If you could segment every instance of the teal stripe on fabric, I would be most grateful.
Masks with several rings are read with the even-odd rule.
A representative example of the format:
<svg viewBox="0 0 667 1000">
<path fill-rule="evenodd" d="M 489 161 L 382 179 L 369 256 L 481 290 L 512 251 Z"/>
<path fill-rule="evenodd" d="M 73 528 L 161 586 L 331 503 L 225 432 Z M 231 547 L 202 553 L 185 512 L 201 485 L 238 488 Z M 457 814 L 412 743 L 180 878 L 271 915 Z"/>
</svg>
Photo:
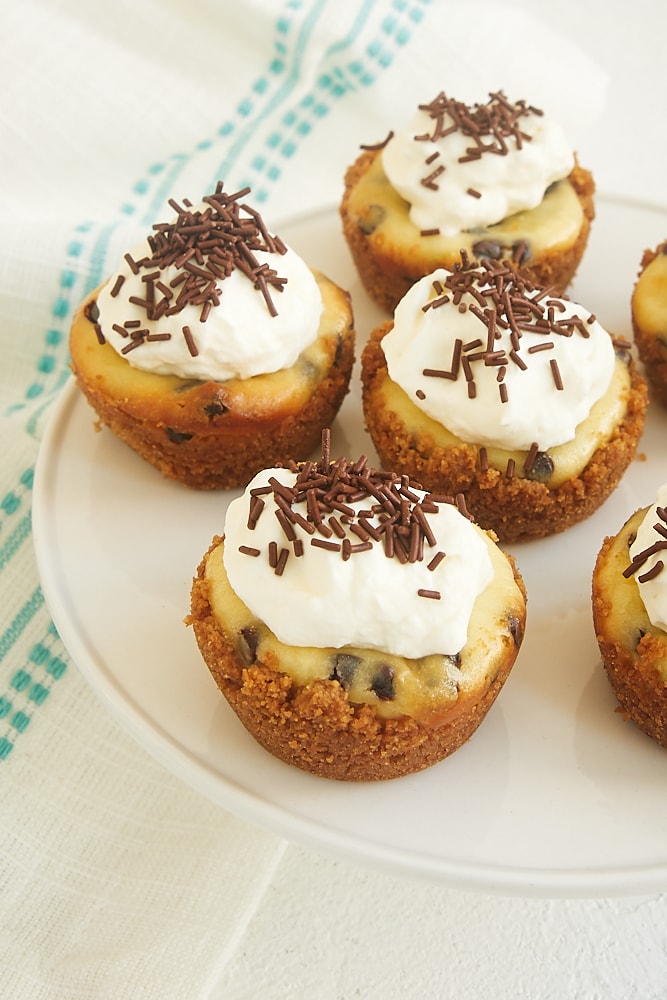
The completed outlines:
<svg viewBox="0 0 667 1000">
<path fill-rule="evenodd" d="M 59 291 L 52 305 L 52 321 L 45 331 L 43 341 L 43 352 L 36 361 L 34 380 L 25 388 L 23 401 L 9 406 L 5 412 L 8 416 L 27 408 L 32 415 L 35 411 L 35 402 L 42 397 L 48 406 L 53 393 L 64 383 L 63 368 L 68 362 L 68 328 L 74 308 L 83 297 L 83 293 L 80 289 L 80 260 L 84 254 L 87 239 L 92 227 L 89 222 L 78 224 L 67 245 L 65 262 L 59 281 Z M 28 428 L 30 434 L 34 435 L 35 419 Z"/>
<path fill-rule="evenodd" d="M 31 496 L 34 477 L 34 469 L 29 467 L 19 474 L 18 481 L 14 487 L 8 489 L 0 500 L 0 569 L 4 568 L 17 552 L 23 543 L 30 538 L 31 528 Z"/>
<path fill-rule="evenodd" d="M 241 180 L 242 186 L 249 185 L 253 190 L 253 197 L 256 203 L 265 202 L 269 192 L 256 177 L 261 176 L 263 181 L 275 183 L 282 174 L 283 164 L 294 156 L 303 140 L 331 110 L 332 103 L 361 88 L 370 86 L 375 82 L 378 70 L 386 69 L 393 61 L 396 51 L 411 39 L 413 26 L 419 23 L 430 0 L 419 0 L 409 3 L 404 0 L 394 0 L 393 7 L 397 15 L 385 16 L 380 23 L 377 36 L 366 46 L 365 58 L 358 58 L 345 65 L 328 65 L 330 60 L 348 50 L 360 34 L 376 5 L 375 0 L 367 0 L 361 6 L 353 24 L 347 34 L 328 49 L 322 62 L 324 68 L 314 87 L 301 98 L 297 107 L 288 109 L 266 142 L 264 152 L 258 151 L 251 165 L 250 174 Z M 219 179 L 224 179 L 232 166 L 234 153 L 238 153 L 244 136 L 242 134 L 219 165 L 210 187 Z M 263 114 L 255 117 L 245 132 L 257 127 L 267 115 Z"/>
<path fill-rule="evenodd" d="M 119 222 L 115 222 L 101 228 L 93 241 L 89 258 L 89 268 L 84 287 L 83 298 L 99 285 L 106 276 L 106 253 L 109 241 L 114 231 L 118 228 Z"/>
<path fill-rule="evenodd" d="M 316 0 L 302 25 L 297 37 L 295 49 L 285 83 L 261 106 L 261 110 L 251 118 L 251 112 L 255 105 L 252 92 L 263 96 L 269 92 L 264 73 L 251 87 L 251 94 L 240 100 L 236 109 L 239 125 L 229 120 L 221 126 L 218 133 L 220 137 L 239 136 L 232 139 L 230 148 L 223 162 L 225 169 L 219 168 L 207 186 L 211 191 L 219 179 L 225 180 L 241 153 L 251 141 L 258 123 L 264 121 L 293 91 L 298 81 L 300 68 L 311 37 L 321 14 L 326 5 L 326 0 Z M 287 47 L 282 39 L 273 46 L 280 56 L 270 61 L 266 76 L 278 79 L 286 68 Z M 164 182 L 158 189 L 148 210 L 151 221 L 162 207 L 169 192 L 168 186 Z M 288 36 L 292 25 L 291 19 L 283 13 L 276 22 L 276 33 L 284 38 Z M 288 8 L 298 9 L 303 5 L 287 4 Z"/>
<path fill-rule="evenodd" d="M 293 91 L 299 79 L 299 73 L 307 47 L 308 41 L 313 32 L 320 14 L 324 6 L 324 0 L 320 0 L 313 8 L 298 34 L 289 70 L 285 81 L 271 99 L 244 127 L 233 141 L 225 158 L 221 163 L 209 185 L 212 188 L 219 179 L 225 180 L 243 149 L 248 145 L 258 124 L 262 123 Z M 282 31 L 285 36 L 288 32 L 288 25 L 283 22 Z M 367 9 L 372 0 L 367 0 L 362 9 Z M 284 68 L 285 64 L 283 59 L 279 68 Z M 278 67 L 273 67 L 275 72 Z"/>
<path fill-rule="evenodd" d="M 23 542 L 27 540 L 30 536 L 32 520 L 30 512 L 28 512 L 12 532 L 9 537 L 0 547 L 0 570 L 4 568 L 5 566 L 17 552 Z"/>
<path fill-rule="evenodd" d="M 44 598 L 40 587 L 38 587 L 21 609 L 8 628 L 0 638 L 0 662 L 2 662 L 9 651 L 33 618 L 36 613 L 44 604 Z"/>
<path fill-rule="evenodd" d="M 26 497 L 32 489 L 34 478 L 34 471 L 33 467 L 29 467 L 19 474 L 17 485 L 8 489 L 0 500 L 0 533 L 4 530 L 7 522 L 13 515 L 18 513 Z"/>
<path fill-rule="evenodd" d="M 136 207 L 128 201 L 121 210 L 122 217 L 102 228 L 99 232 L 93 244 L 89 260 L 90 264 L 89 271 L 84 287 L 83 298 L 99 285 L 107 275 L 107 251 L 113 233 L 126 222 L 128 217 L 135 214 Z M 175 154 L 175 163 L 169 168 L 161 165 L 161 172 L 167 170 L 167 176 L 164 182 L 164 190 L 170 192 L 173 188 L 173 182 L 183 168 L 184 163 L 190 158 L 185 155 Z M 137 182 L 134 186 L 134 192 L 142 197 L 149 192 L 148 182 Z M 151 225 L 156 216 L 147 210 L 141 221 L 142 225 Z M 165 197 L 159 207 L 164 208 Z"/>
<path fill-rule="evenodd" d="M 7 759 L 14 748 L 19 737 L 28 729 L 36 709 L 42 706 L 47 700 L 54 684 L 64 676 L 69 666 L 64 658 L 64 650 L 55 627 L 49 623 L 41 640 L 36 641 L 29 652 L 23 666 L 15 671 L 4 694 L 0 695 L 0 720 L 5 730 L 0 735 L 0 762 Z"/>
<path fill-rule="evenodd" d="M 29 435 L 38 438 L 41 420 L 45 412 L 49 408 L 55 397 L 70 377 L 70 371 L 68 365 L 69 354 L 67 353 L 59 369 L 54 375 L 51 386 L 42 386 L 43 393 L 40 389 L 41 400 L 38 404 L 33 399 L 12 405 L 6 410 L 5 415 L 10 416 L 20 411 L 28 410 L 29 414 L 25 428 Z"/>
<path fill-rule="evenodd" d="M 49 390 L 48 398 L 44 398 L 41 402 L 39 406 L 33 407 L 26 425 L 27 432 L 33 437 L 39 437 L 41 421 L 54 399 L 71 376 L 69 368 L 65 366 L 61 369 Z"/>
</svg>

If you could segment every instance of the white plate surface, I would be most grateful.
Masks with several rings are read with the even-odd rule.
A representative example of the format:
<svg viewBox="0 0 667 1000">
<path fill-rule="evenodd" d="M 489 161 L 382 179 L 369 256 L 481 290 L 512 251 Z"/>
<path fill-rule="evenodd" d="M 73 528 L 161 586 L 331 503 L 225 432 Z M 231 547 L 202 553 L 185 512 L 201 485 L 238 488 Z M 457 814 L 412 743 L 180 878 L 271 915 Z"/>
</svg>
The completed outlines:
<svg viewBox="0 0 667 1000">
<path fill-rule="evenodd" d="M 639 457 L 611 498 L 587 521 L 552 539 L 512 546 L 529 592 L 528 626 L 521 654 L 497 703 L 471 741 L 450 758 L 420 774 L 384 783 L 346 784 L 313 777 L 271 758 L 244 730 L 216 688 L 198 652 L 192 631 L 184 626 L 193 574 L 213 535 L 222 531 L 229 493 L 196 493 L 165 480 L 106 430 L 95 433 L 93 413 L 71 383 L 56 406 L 40 451 L 34 494 L 34 538 L 43 590 L 55 623 L 74 661 L 104 704 L 145 749 L 188 784 L 241 817 L 289 838 L 357 861 L 458 886 L 525 895 L 603 895 L 667 890 L 667 754 L 618 714 L 601 665 L 591 619 L 590 588 L 594 559 L 605 535 L 615 533 L 633 510 L 651 501 L 658 485 L 667 479 L 667 412 L 652 404 Z M 642 252 L 667 237 L 667 210 L 614 198 L 600 198 L 592 237 L 571 296 L 591 308 L 610 330 L 630 336 L 629 300 Z M 342 239 L 336 210 L 326 209 L 274 228 L 310 262 L 352 292 L 360 347 L 380 315 L 362 291 Z M 363 429 L 357 377 L 332 432 L 332 454 L 376 456 Z"/>
</svg>

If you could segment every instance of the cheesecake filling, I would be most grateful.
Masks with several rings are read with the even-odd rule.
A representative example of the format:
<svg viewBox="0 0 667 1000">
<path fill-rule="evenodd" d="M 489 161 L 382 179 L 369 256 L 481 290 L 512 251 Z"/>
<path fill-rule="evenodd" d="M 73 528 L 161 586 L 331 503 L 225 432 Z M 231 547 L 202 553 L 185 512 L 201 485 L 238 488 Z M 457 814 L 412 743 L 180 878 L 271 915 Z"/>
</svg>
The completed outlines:
<svg viewBox="0 0 667 1000">
<path fill-rule="evenodd" d="M 664 565 L 667 560 L 667 483 L 659 487 L 656 494 L 656 501 L 647 510 L 637 531 L 636 536 L 629 549 L 629 553 L 631 561 L 624 571 L 626 577 L 633 576 L 636 581 L 640 595 L 650 621 L 655 627 L 667 632 L 667 572 Z"/>
<path fill-rule="evenodd" d="M 655 336 L 665 343 L 667 339 L 667 243 L 646 266 L 640 274 L 633 293 L 632 305 L 635 319 L 638 325 L 647 333 Z"/>
</svg>

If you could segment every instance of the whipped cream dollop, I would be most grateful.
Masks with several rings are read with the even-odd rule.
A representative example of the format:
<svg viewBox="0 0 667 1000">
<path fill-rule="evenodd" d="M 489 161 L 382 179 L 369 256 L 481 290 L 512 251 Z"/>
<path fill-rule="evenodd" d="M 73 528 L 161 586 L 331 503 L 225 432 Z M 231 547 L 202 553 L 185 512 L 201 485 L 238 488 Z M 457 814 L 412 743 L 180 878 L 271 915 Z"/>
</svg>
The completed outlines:
<svg viewBox="0 0 667 1000">
<path fill-rule="evenodd" d="M 511 270 L 509 266 L 496 261 L 470 262 L 465 257 L 453 272 L 441 268 L 416 282 L 395 309 L 394 326 L 381 340 L 390 378 L 403 389 L 416 406 L 466 443 L 516 450 L 529 450 L 535 442 L 542 451 L 574 439 L 577 427 L 609 387 L 615 363 L 613 340 L 588 309 L 567 299 L 553 297 Z"/>
<path fill-rule="evenodd" d="M 246 190 L 228 196 L 219 189 L 196 207 L 174 205 L 178 215 L 169 223 L 154 226 L 155 233 L 126 253 L 118 269 L 97 295 L 98 327 L 106 341 L 133 366 L 152 373 L 204 380 L 244 379 L 293 366 L 301 352 L 316 339 L 323 306 L 316 279 L 299 254 L 268 233 L 258 213 L 238 201 Z"/>
<path fill-rule="evenodd" d="M 479 529 L 450 502 L 430 503 L 425 492 L 411 489 L 398 498 L 398 509 L 414 535 L 413 545 L 424 548 L 422 558 L 404 558 L 387 554 L 387 510 L 392 503 L 382 496 L 379 477 L 372 475 L 374 497 L 363 486 L 335 501 L 329 514 L 323 501 L 313 510 L 314 481 L 333 483 L 328 470 L 322 475 L 322 465 L 310 476 L 279 468 L 262 471 L 252 480 L 243 496 L 230 503 L 225 522 L 224 566 L 232 589 L 258 619 L 262 619 L 282 642 L 297 646 L 332 647 L 359 646 L 413 658 L 434 654 L 457 654 L 466 643 L 470 614 L 477 597 L 493 579 L 493 569 L 486 541 Z M 287 514 L 288 530 L 284 530 L 286 504 L 295 516 Z M 361 534 L 350 528 L 353 524 L 364 529 Z M 353 474 L 354 485 L 359 487 L 359 477 Z"/>
<path fill-rule="evenodd" d="M 420 106 L 409 124 L 390 138 L 381 152 L 384 171 L 390 183 L 409 204 L 409 219 L 422 231 L 438 230 L 442 235 L 451 236 L 463 230 L 492 225 L 519 211 L 533 208 L 540 204 L 549 185 L 567 176 L 575 164 L 575 157 L 560 126 L 524 101 L 510 103 L 500 91 L 491 95 L 488 104 L 470 106 L 440 94 L 430 104 Z"/>
<path fill-rule="evenodd" d="M 630 558 L 635 565 L 634 574 L 647 615 L 654 626 L 667 632 L 667 568 L 664 568 L 667 561 L 667 547 L 659 547 L 653 552 L 655 546 L 665 546 L 667 542 L 667 483 L 659 487 L 656 494 L 656 501 L 647 511 L 637 532 L 636 537 L 629 549 Z"/>
</svg>

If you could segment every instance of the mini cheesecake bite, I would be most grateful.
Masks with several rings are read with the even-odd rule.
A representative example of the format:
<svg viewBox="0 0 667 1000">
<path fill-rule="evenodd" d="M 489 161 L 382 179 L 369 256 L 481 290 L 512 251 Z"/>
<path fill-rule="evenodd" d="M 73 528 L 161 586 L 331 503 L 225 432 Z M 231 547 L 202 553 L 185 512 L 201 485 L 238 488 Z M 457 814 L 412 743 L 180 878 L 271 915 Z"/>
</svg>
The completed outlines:
<svg viewBox="0 0 667 1000">
<path fill-rule="evenodd" d="M 663 406 L 667 406 L 667 241 L 663 241 L 653 250 L 645 250 L 641 262 L 639 274 L 633 292 L 631 305 L 633 333 L 638 352 L 653 394 Z"/>
<path fill-rule="evenodd" d="M 522 100 L 510 102 L 500 90 L 485 104 L 469 105 L 440 93 L 430 102 L 419 106 L 409 125 L 375 146 L 366 146 L 346 174 L 344 193 L 340 208 L 344 235 L 364 287 L 372 299 L 390 314 L 412 284 L 439 266 L 451 268 L 462 250 L 475 257 L 509 261 L 527 272 L 533 280 L 563 292 L 570 283 L 584 252 L 594 214 L 594 182 L 591 174 L 578 163 L 560 127 L 541 111 Z"/>
<path fill-rule="evenodd" d="M 306 458 L 318 444 L 323 428 L 332 424 L 347 392 L 354 359 L 354 324 L 349 294 L 307 264 L 276 235 L 270 233 L 258 212 L 244 201 L 249 189 L 227 194 L 221 184 L 197 206 L 171 201 L 172 221 L 156 224 L 148 238 L 125 255 L 116 273 L 88 296 L 75 315 L 70 334 L 71 365 L 76 382 L 103 424 L 166 477 L 196 489 L 230 489 L 244 486 L 258 469 L 294 458 Z"/>
<path fill-rule="evenodd" d="M 647 397 L 646 383 L 634 366 L 627 342 L 613 339 L 588 309 L 533 283 L 505 262 L 469 260 L 465 252 L 451 271 L 439 269 L 417 282 L 398 305 L 394 317 L 373 331 L 361 357 L 364 419 L 383 466 L 415 478 L 431 490 L 463 495 L 475 519 L 504 542 L 543 537 L 563 530 L 593 513 L 617 485 L 635 453 L 644 425 Z"/>
<path fill-rule="evenodd" d="M 526 595 L 517 565 L 470 518 L 461 499 L 429 494 L 407 479 L 370 468 L 365 458 L 330 460 L 326 433 L 321 460 L 261 471 L 228 509 L 224 536 L 214 538 L 193 581 L 188 625 L 192 625 L 201 654 L 217 685 L 247 730 L 267 751 L 287 763 L 326 778 L 355 781 L 390 779 L 420 770 L 452 754 L 473 735 L 499 693 L 518 655 L 525 629 Z"/>
<path fill-rule="evenodd" d="M 667 747 L 667 570 L 665 566 L 667 547 L 667 484 L 658 489 L 655 504 L 635 511 L 616 535 L 605 538 L 596 560 L 592 583 L 592 605 L 595 630 L 604 668 L 610 684 L 627 718 L 635 722 L 641 730 L 663 747 Z"/>
</svg>

